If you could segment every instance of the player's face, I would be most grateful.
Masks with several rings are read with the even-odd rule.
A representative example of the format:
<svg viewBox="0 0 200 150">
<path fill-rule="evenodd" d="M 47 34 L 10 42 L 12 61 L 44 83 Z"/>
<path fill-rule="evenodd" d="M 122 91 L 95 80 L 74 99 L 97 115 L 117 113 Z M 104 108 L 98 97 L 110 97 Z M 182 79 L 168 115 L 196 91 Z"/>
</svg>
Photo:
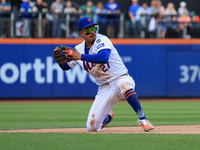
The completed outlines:
<svg viewBox="0 0 200 150">
<path fill-rule="evenodd" d="M 96 37 L 97 26 L 96 28 L 95 25 L 91 25 L 93 26 L 90 26 L 81 30 L 80 33 L 86 41 L 90 42 L 95 41 Z"/>
</svg>

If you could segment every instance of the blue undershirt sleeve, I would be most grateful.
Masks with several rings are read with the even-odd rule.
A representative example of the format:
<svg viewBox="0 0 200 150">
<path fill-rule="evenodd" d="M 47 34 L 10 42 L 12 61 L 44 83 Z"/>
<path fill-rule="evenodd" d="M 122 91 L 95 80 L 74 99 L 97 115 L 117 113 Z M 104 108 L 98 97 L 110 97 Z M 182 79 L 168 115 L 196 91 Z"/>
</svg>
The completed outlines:
<svg viewBox="0 0 200 150">
<path fill-rule="evenodd" d="M 59 65 L 62 69 L 63 70 L 68 70 L 72 68 L 66 63 L 67 64 L 59 64 Z"/>
<path fill-rule="evenodd" d="M 108 49 L 104 49 L 100 51 L 99 52 L 99 53 L 93 55 L 87 54 L 82 54 L 81 56 L 81 60 L 83 60 L 94 63 L 98 63 L 102 64 L 107 63 L 110 55 L 110 50 Z M 68 70 L 72 68 L 66 63 L 67 64 L 59 64 L 60 68 L 63 70 Z"/>
<path fill-rule="evenodd" d="M 98 53 L 93 55 L 89 54 L 82 54 L 81 56 L 81 60 L 88 61 L 86 62 L 99 63 L 101 64 L 108 63 L 109 58 L 110 54 L 110 50 L 108 49 L 104 49 L 98 52 Z"/>
</svg>

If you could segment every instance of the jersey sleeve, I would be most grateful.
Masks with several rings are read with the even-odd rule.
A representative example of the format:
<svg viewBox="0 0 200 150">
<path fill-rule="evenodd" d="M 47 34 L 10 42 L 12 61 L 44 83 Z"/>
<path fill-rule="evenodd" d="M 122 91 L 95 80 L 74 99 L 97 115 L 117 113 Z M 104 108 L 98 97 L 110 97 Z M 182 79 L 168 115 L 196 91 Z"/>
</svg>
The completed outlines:
<svg viewBox="0 0 200 150">
<path fill-rule="evenodd" d="M 97 53 L 102 50 L 104 49 L 108 49 L 111 50 L 111 42 L 106 36 L 102 36 L 102 37 L 96 40 L 95 42 L 95 46 L 97 50 Z"/>
<path fill-rule="evenodd" d="M 81 60 L 74 60 L 70 62 L 68 62 L 69 67 L 74 68 L 78 63 L 79 65 Z M 75 48 L 78 52 L 82 54 L 81 49 L 82 51 L 83 45 L 82 47 L 83 43 L 82 45 L 76 45 Z"/>
<path fill-rule="evenodd" d="M 70 68 L 73 68 L 79 63 L 77 62 L 81 60 L 78 60 L 74 61 L 68 62 L 68 64 Z"/>
</svg>

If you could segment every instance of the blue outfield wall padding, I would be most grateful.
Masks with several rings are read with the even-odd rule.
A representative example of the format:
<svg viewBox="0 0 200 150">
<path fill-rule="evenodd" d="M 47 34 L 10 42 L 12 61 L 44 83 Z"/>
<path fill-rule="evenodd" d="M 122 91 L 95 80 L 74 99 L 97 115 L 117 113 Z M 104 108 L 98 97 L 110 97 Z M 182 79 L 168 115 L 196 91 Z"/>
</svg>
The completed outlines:
<svg viewBox="0 0 200 150">
<path fill-rule="evenodd" d="M 0 55 L 0 98 L 59 98 L 72 98 L 70 97 L 83 98 L 93 97 L 97 94 L 98 87 L 95 83 L 94 79 L 85 71 L 79 66 L 69 71 L 62 71 L 54 60 L 52 56 L 53 49 L 58 45 L 54 44 L 0 44 L 1 50 L 5 50 L 5 55 Z M 139 97 L 200 97 L 200 44 L 187 44 L 183 45 L 177 44 L 169 45 L 171 44 L 144 44 L 146 45 L 138 44 L 116 44 L 115 46 L 128 69 L 130 74 L 134 79 L 136 83 L 136 91 Z M 73 47 L 76 45 L 68 45 Z"/>
</svg>

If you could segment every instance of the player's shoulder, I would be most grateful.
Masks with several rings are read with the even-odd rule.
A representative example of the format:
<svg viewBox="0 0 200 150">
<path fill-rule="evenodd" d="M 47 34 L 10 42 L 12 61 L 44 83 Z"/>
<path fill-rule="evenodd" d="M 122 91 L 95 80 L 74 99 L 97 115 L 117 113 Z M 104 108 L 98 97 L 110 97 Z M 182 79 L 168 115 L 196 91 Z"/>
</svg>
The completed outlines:
<svg viewBox="0 0 200 150">
<path fill-rule="evenodd" d="M 95 44 L 99 44 L 98 43 L 110 41 L 110 39 L 106 36 L 101 34 L 97 34 L 96 41 L 95 39 Z"/>
<path fill-rule="evenodd" d="M 75 46 L 75 50 L 76 49 L 84 48 L 85 44 L 85 41 L 83 41 L 83 42 Z"/>
<path fill-rule="evenodd" d="M 94 43 L 93 49 L 94 48 L 98 49 L 96 50 L 98 51 L 104 49 L 111 49 L 113 46 L 112 42 L 110 40 L 107 36 L 101 34 L 97 34 L 96 39 Z"/>
</svg>

